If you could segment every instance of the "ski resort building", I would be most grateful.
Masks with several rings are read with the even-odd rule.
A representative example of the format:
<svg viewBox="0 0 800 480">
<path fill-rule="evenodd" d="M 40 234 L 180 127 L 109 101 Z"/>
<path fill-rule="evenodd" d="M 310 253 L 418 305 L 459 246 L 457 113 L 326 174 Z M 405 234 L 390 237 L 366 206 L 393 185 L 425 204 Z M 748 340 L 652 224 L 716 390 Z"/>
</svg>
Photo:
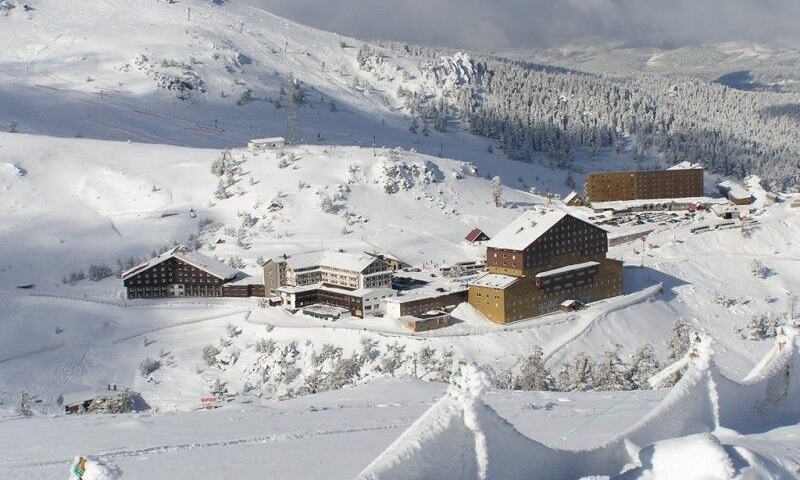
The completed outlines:
<svg viewBox="0 0 800 480">
<path fill-rule="evenodd" d="M 235 279 L 240 272 L 220 261 L 189 249 L 181 244 L 123 273 L 121 277 L 129 299 L 175 297 L 219 297 L 224 296 L 225 285 Z"/>
<path fill-rule="evenodd" d="M 487 244 L 486 259 L 489 273 L 480 277 L 470 284 L 468 301 L 493 322 L 502 324 L 555 311 L 567 300 L 575 300 L 584 303 L 622 294 L 622 262 L 606 258 L 608 247 L 607 231 L 586 221 L 560 211 L 549 212 L 530 210 L 514 220 Z"/>
<path fill-rule="evenodd" d="M 753 198 L 749 191 L 741 185 L 735 182 L 729 181 L 724 181 L 717 184 L 718 191 L 732 203 L 736 205 L 748 205 L 753 202 Z"/>
<path fill-rule="evenodd" d="M 427 293 L 411 293 L 387 299 L 385 302 L 385 313 L 390 316 L 399 319 L 405 316 L 412 316 L 422 314 L 429 311 L 436 310 L 450 311 L 468 299 L 468 289 L 464 288 L 441 292 L 435 291 Z"/>
<path fill-rule="evenodd" d="M 587 206 L 588 203 L 585 198 L 573 190 L 571 193 L 564 197 L 563 201 L 565 205 L 570 206 Z"/>
<path fill-rule="evenodd" d="M 421 332 L 444 328 L 450 325 L 451 318 L 450 314 L 444 311 L 436 310 L 430 311 L 415 315 L 405 316 L 399 319 L 400 323 L 413 332 Z"/>
<path fill-rule="evenodd" d="M 490 237 L 479 228 L 475 228 L 466 235 L 465 239 L 468 243 L 473 244 L 479 244 L 490 240 Z"/>
<path fill-rule="evenodd" d="M 586 176 L 584 187 L 588 202 L 599 202 L 650 199 L 662 199 L 696 197 L 703 197 L 703 170 L 700 165 L 684 162 L 662 171 L 641 171 L 597 172 L 591 173 Z"/>
<path fill-rule="evenodd" d="M 265 290 L 271 295 L 280 295 L 286 308 L 295 309 L 318 303 L 346 308 L 355 316 L 362 317 L 367 313 L 381 313 L 384 300 L 393 297 L 397 294 L 391 287 L 392 271 L 388 269 L 383 260 L 372 255 L 347 253 L 340 251 L 315 251 L 270 259 L 263 266 Z"/>
<path fill-rule="evenodd" d="M 252 151 L 260 151 L 270 149 L 274 149 L 283 148 L 286 143 L 285 139 L 282 137 L 270 137 L 272 138 L 253 139 L 248 142 L 248 149 Z"/>
</svg>

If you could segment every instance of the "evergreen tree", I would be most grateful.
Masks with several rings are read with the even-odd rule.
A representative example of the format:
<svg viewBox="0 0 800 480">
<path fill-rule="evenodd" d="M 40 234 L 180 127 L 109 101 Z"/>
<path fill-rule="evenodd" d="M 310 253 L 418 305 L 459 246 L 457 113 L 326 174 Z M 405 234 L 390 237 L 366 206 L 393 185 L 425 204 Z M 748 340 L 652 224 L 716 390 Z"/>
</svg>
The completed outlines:
<svg viewBox="0 0 800 480">
<path fill-rule="evenodd" d="M 648 380 L 662 368 L 655 356 L 652 345 L 648 343 L 636 350 L 631 359 L 630 366 L 628 373 L 628 380 L 633 387 L 639 389 L 647 389 L 650 387 Z"/>
<path fill-rule="evenodd" d="M 612 391 L 621 390 L 630 390 L 631 384 L 627 377 L 628 369 L 622 361 L 619 355 L 620 346 L 616 346 L 605 350 L 593 373 L 593 383 L 595 389 Z"/>
<path fill-rule="evenodd" d="M 672 326 L 672 336 L 670 340 L 667 344 L 667 358 L 670 363 L 672 363 L 682 358 L 688 352 L 690 345 L 690 331 L 689 326 L 684 319 L 678 318 Z"/>
<path fill-rule="evenodd" d="M 569 361 L 564 361 L 555 379 L 555 389 L 559 391 L 571 391 L 574 389 L 572 383 L 572 367 Z"/>
<path fill-rule="evenodd" d="M 525 359 L 520 370 L 520 374 L 516 378 L 514 384 L 514 389 L 542 391 L 552 390 L 554 386 L 554 380 L 550 372 L 546 367 L 543 360 L 543 352 L 541 348 L 537 346 L 532 354 Z"/>
<path fill-rule="evenodd" d="M 573 362 L 573 367 L 571 381 L 570 379 L 571 390 L 583 391 L 591 389 L 593 385 L 593 372 L 595 368 L 595 360 L 585 352 L 580 352 L 575 358 Z"/>
<path fill-rule="evenodd" d="M 491 179 L 490 188 L 492 199 L 496 207 L 502 207 L 504 203 L 502 198 L 503 190 L 502 182 L 500 176 L 496 176 Z"/>
</svg>

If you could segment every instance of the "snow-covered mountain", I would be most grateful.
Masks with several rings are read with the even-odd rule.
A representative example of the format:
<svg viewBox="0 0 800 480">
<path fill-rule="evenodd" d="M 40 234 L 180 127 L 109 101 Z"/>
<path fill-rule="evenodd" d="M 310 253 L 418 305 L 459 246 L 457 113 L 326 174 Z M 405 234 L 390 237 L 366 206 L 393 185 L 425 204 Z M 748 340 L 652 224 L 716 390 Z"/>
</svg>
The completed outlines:
<svg viewBox="0 0 800 480">
<path fill-rule="evenodd" d="M 718 366 L 729 378 L 742 379 L 772 347 L 770 324 L 791 324 L 797 312 L 800 210 L 790 206 L 799 196 L 788 191 L 777 199 L 765 186 L 772 178 L 747 177 L 747 187 L 756 199 L 748 224 L 728 228 L 713 213 L 648 215 L 608 226 L 613 237 L 648 238 L 611 247 L 610 256 L 625 261 L 624 296 L 593 303 L 578 313 L 561 312 L 504 326 L 492 325 L 466 304 L 454 310 L 455 325 L 435 332 L 413 335 L 391 318 L 344 319 L 330 322 L 259 305 L 252 299 L 192 299 L 126 303 L 118 276 L 110 275 L 179 242 L 256 274 L 260 259 L 319 249 L 389 253 L 423 270 L 405 273 L 434 287 L 455 288 L 468 279 L 443 280 L 437 266 L 482 258 L 483 247 L 464 243 L 464 234 L 478 226 L 491 236 L 526 209 L 569 209 L 557 199 L 581 184 L 587 171 L 661 167 L 693 151 L 682 144 L 665 153 L 622 124 L 637 123 L 633 114 L 689 106 L 691 97 L 615 110 L 595 92 L 616 92 L 623 98 L 631 84 L 600 76 L 379 42 L 370 43 L 312 29 L 235 2 L 102 0 L 94 2 L 0 0 L 0 127 L 0 193 L 0 425 L 11 425 L 19 444 L 0 437 L 0 466 L 33 471 L 36 478 L 59 478 L 77 450 L 119 461 L 138 473 L 134 460 L 167 452 L 180 460 L 153 459 L 151 478 L 175 478 L 176 462 L 189 465 L 199 452 L 212 451 L 232 464 L 246 464 L 262 444 L 275 444 L 280 451 L 225 478 L 257 478 L 300 451 L 327 452 L 319 466 L 284 465 L 293 478 L 317 478 L 332 470 L 341 478 L 355 475 L 439 396 L 456 360 L 472 361 L 494 374 L 500 386 L 513 386 L 534 360 L 553 374 L 574 372 L 577 358 L 633 364 L 649 343 L 652 372 L 670 362 L 677 329 L 683 342 L 692 329 L 714 338 Z M 661 391 L 540 393 L 495 391 L 488 402 L 530 437 L 550 443 L 584 420 L 599 422 L 570 447 L 585 447 L 615 437 L 668 394 Z M 95 420 L 44 417 L 62 412 L 62 397 L 113 384 L 139 391 L 148 413 Z M 550 127 L 522 131 L 522 93 L 533 99 L 528 114 L 555 124 L 577 114 L 563 136 Z M 294 146 L 255 153 L 243 147 L 253 138 L 286 134 L 297 126 Z M 210 455 L 186 472 L 186 479 L 223 475 Z M 229 395 L 221 412 L 192 412 L 209 393 Z M 35 419 L 18 422 L 19 392 L 28 392 Z M 493 176 L 502 178 L 504 207 L 495 207 L 490 184 Z M 53 445 L 68 430 L 93 431 L 76 443 Z M 704 93 L 706 86 L 687 84 L 672 91 L 663 81 L 665 96 L 681 97 L 683 89 Z M 714 195 L 719 170 L 706 175 L 706 193 Z M 333 459 L 334 442 L 348 443 L 347 454 Z M 589 219 L 597 215 L 587 208 L 569 208 L 570 213 Z M 758 121 L 770 135 L 787 125 Z M 602 124 L 625 111 L 620 129 Z M 769 148 L 791 150 L 792 138 Z M 215 433 L 196 431 L 208 419 Z M 737 103 L 726 90 L 723 107 Z M 532 433 L 545 421 L 545 437 Z"/>
</svg>

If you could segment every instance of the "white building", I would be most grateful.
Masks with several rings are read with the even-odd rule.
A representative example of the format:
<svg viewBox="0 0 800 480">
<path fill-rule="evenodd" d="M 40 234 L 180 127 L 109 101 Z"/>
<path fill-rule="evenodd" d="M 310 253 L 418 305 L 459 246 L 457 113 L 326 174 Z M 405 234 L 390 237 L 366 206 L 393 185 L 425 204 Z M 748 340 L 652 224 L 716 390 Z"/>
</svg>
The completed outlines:
<svg viewBox="0 0 800 480">
<path fill-rule="evenodd" d="M 261 151 L 269 149 L 274 149 L 283 148 L 286 143 L 285 139 L 282 137 L 269 137 L 271 138 L 253 139 L 248 142 L 248 149 L 252 151 Z"/>
<path fill-rule="evenodd" d="M 334 305 L 349 309 L 354 316 L 362 317 L 367 314 L 382 313 L 385 299 L 396 297 L 396 291 L 391 289 L 392 273 L 381 259 L 365 254 L 357 254 L 340 251 L 318 251 L 291 255 L 268 260 L 264 265 L 264 277 L 267 294 L 279 294 L 286 308 L 297 309 L 315 303 Z"/>
<path fill-rule="evenodd" d="M 270 259 L 264 265 L 264 279 L 268 291 L 274 291 L 283 286 L 302 286 L 320 283 L 330 286 L 353 290 L 379 288 L 391 288 L 392 273 L 381 259 L 365 254 L 357 254 L 338 251 L 315 251 Z"/>
</svg>

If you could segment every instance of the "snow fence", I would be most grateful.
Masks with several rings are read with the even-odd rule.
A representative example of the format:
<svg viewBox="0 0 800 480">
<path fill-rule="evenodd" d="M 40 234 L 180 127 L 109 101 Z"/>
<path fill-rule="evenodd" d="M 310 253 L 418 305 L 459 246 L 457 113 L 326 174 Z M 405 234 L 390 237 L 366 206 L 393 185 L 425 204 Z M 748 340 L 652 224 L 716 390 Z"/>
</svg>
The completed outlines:
<svg viewBox="0 0 800 480">
<path fill-rule="evenodd" d="M 500 478 L 507 480 L 558 480 L 600 475 L 611 477 L 619 475 L 627 465 L 642 465 L 642 451 L 647 458 L 647 446 L 671 439 L 709 434 L 718 428 L 764 430 L 767 425 L 795 421 L 800 417 L 800 359 L 796 331 L 779 335 L 775 346 L 746 381 L 737 382 L 724 376 L 713 361 L 710 339 L 698 336 L 688 357 L 687 370 L 681 379 L 655 408 L 633 427 L 613 440 L 594 449 L 575 451 L 554 449 L 526 437 L 481 400 L 481 395 L 487 384 L 485 374 L 472 365 L 464 365 L 457 369 L 456 380 L 446 394 L 414 423 L 358 476 L 357 480 L 408 480 L 417 479 L 458 480 Z M 709 437 L 702 437 L 709 446 Z"/>
</svg>

